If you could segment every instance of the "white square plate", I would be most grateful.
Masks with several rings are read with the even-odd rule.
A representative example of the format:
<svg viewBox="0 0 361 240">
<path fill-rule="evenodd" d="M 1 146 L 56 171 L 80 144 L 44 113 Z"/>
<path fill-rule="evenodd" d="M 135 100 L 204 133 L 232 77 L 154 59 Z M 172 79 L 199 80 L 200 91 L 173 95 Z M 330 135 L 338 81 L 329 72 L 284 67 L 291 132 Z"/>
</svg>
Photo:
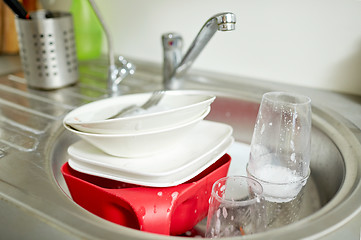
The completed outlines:
<svg viewBox="0 0 361 240">
<path fill-rule="evenodd" d="M 148 157 L 140 158 L 121 158 L 108 155 L 84 141 L 80 141 L 70 146 L 68 150 L 69 158 L 69 165 L 74 169 L 85 173 L 102 177 L 146 186 L 163 187 L 177 185 L 186 181 L 197 175 L 218 160 L 224 154 L 234 141 L 232 134 L 232 127 L 222 123 L 203 120 L 193 130 L 188 137 L 183 140 L 174 148 L 170 151 Z"/>
</svg>

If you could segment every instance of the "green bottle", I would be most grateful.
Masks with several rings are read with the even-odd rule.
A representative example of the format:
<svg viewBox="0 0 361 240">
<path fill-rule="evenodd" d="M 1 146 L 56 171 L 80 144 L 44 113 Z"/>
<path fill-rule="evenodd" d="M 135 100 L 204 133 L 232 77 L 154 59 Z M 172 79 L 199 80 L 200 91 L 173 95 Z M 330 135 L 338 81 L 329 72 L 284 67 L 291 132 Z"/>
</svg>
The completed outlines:
<svg viewBox="0 0 361 240">
<path fill-rule="evenodd" d="M 103 31 L 100 23 L 97 17 L 88 0 L 73 0 L 70 10 L 73 16 L 75 37 L 78 60 L 86 60 L 98 58 L 101 54 L 103 38 Z"/>
</svg>

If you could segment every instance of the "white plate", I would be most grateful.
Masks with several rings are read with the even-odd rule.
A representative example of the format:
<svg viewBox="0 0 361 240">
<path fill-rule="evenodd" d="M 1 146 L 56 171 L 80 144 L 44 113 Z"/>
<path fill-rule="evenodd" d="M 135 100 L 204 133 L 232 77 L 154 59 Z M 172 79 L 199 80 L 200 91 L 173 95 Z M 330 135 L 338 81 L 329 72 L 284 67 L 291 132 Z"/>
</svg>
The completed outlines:
<svg viewBox="0 0 361 240">
<path fill-rule="evenodd" d="M 132 159 L 114 157 L 107 155 L 83 141 L 78 142 L 69 147 L 69 165 L 76 170 L 85 173 L 93 175 L 116 180 L 140 185 L 158 187 L 166 187 L 180 184 L 192 178 L 204 170 L 218 160 L 227 150 L 234 141 L 233 137 L 231 136 L 232 128 L 226 124 L 204 121 L 197 126 L 189 137 L 189 139 L 185 139 L 178 147 L 169 152 L 146 158 Z"/>
<path fill-rule="evenodd" d="M 150 97 L 152 93 L 147 93 L 129 94 L 121 96 L 104 99 L 92 102 L 79 107 L 68 113 L 63 119 L 63 123 L 72 127 L 80 131 L 91 133 L 110 134 L 133 134 L 141 132 L 145 132 L 168 128 L 183 124 L 199 117 L 210 105 L 215 100 L 215 96 L 200 91 L 184 90 L 173 90 L 171 91 L 166 91 L 164 96 L 157 106 L 146 111 L 139 115 L 129 116 L 113 119 L 106 119 L 115 114 L 120 110 L 134 104 L 141 105 Z"/>
<path fill-rule="evenodd" d="M 103 167 L 94 166 L 94 165 L 78 161 L 71 159 L 68 160 L 69 165 L 74 169 L 87 174 L 120 181 L 144 186 L 155 187 L 169 187 L 178 185 L 183 183 L 193 178 L 206 169 L 218 160 L 222 156 L 226 153 L 226 149 L 232 144 L 234 140 L 233 137 L 229 137 L 216 151 L 205 156 L 191 166 L 191 168 L 184 169 L 183 171 L 179 171 L 174 174 L 158 177 L 141 177 L 134 175 L 125 173 L 121 173 L 115 169 Z"/>
</svg>

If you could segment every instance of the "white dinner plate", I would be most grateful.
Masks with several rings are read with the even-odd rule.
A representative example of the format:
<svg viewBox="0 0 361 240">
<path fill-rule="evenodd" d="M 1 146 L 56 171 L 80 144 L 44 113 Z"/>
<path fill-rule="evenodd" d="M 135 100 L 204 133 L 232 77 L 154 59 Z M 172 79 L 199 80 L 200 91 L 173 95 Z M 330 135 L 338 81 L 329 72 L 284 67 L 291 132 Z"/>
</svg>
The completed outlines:
<svg viewBox="0 0 361 240">
<path fill-rule="evenodd" d="M 142 111 L 140 115 L 134 115 L 111 119 L 107 119 L 114 115 L 122 109 L 131 105 L 141 105 L 150 97 L 152 93 L 144 93 L 130 94 L 109 98 L 103 99 L 86 104 L 75 109 L 67 114 L 63 120 L 64 124 L 83 132 L 105 134 L 130 134 L 146 132 L 171 128 L 193 120 L 201 116 L 215 99 L 215 96 L 200 91 L 186 90 L 172 90 L 164 92 L 164 96 L 157 106 L 151 108 L 146 111 Z"/>
</svg>

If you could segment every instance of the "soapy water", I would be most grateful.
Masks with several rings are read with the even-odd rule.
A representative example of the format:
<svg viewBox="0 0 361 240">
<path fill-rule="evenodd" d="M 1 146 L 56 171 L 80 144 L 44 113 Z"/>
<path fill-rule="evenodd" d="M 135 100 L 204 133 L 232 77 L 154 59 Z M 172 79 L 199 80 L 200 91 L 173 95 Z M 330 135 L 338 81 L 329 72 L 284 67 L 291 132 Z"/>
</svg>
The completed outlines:
<svg viewBox="0 0 361 240">
<path fill-rule="evenodd" d="M 306 183 L 308 179 L 301 176 L 289 168 L 280 166 L 278 161 L 271 157 L 262 160 L 262 164 L 256 165 L 248 166 L 248 170 L 251 170 L 252 175 L 258 179 L 263 188 L 263 192 L 267 201 L 279 203 L 288 202 L 295 199 Z M 247 175 L 247 160 L 249 157 L 250 149 L 250 145 L 242 143 L 236 142 L 229 148 L 228 153 L 232 156 L 232 160 L 228 175 Z M 257 148 L 259 155 L 267 156 L 267 149 Z M 289 184 L 284 184 L 288 182 L 292 182 Z"/>
<path fill-rule="evenodd" d="M 306 183 L 307 179 L 304 173 L 306 168 L 309 172 L 308 161 L 304 160 L 302 155 L 294 152 L 287 153 L 280 150 L 276 153 L 272 153 L 270 149 L 258 144 L 253 144 L 251 148 L 248 166 L 247 165 L 248 172 L 260 182 L 263 188 L 263 192 L 267 201 L 276 202 L 288 202 L 296 198 L 298 194 Z M 291 149 L 294 144 L 291 140 Z"/>
<path fill-rule="evenodd" d="M 286 167 L 269 164 L 264 165 L 259 167 L 254 170 L 254 176 L 260 181 L 263 188 L 263 193 L 267 201 L 280 203 L 283 202 L 288 202 L 296 198 L 299 193 L 306 182 L 306 180 L 302 181 L 304 178 L 296 174 L 296 172 Z"/>
</svg>

